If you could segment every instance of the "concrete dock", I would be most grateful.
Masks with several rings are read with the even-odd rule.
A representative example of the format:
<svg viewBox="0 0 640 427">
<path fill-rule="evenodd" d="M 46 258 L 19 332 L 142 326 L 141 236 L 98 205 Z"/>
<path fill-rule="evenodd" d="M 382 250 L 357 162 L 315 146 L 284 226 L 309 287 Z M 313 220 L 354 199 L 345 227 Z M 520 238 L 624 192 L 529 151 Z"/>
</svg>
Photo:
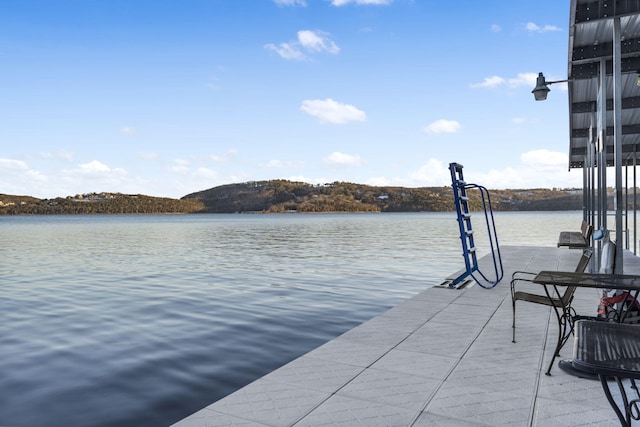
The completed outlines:
<svg viewBox="0 0 640 427">
<path fill-rule="evenodd" d="M 606 399 L 599 382 L 570 376 L 555 366 L 550 377 L 544 374 L 555 346 L 558 320 L 549 308 L 519 301 L 517 309 L 516 343 L 512 343 L 512 313 L 509 283 L 512 272 L 518 270 L 532 271 L 549 270 L 573 271 L 581 254 L 579 250 L 514 246 L 501 248 L 506 277 L 493 289 L 484 289 L 476 285 L 461 290 L 430 288 L 239 390 L 175 424 L 180 427 L 247 426 L 519 426 L 618 426 L 619 422 Z M 595 289 L 577 289 L 574 304 L 579 314 L 595 315 L 600 294 Z M 571 356 L 571 341 L 557 360 Z M 540 292 L 542 288 L 532 283 L 530 290 Z"/>
</svg>

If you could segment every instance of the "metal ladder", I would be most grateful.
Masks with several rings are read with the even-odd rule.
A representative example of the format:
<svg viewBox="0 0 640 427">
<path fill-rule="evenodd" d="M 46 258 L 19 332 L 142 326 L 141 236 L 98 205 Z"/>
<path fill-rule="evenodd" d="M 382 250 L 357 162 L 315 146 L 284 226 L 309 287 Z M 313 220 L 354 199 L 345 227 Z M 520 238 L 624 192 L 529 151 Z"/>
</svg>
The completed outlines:
<svg viewBox="0 0 640 427">
<path fill-rule="evenodd" d="M 462 170 L 463 166 L 457 163 L 450 163 L 449 167 L 451 174 L 453 190 L 463 252 L 462 255 L 465 262 L 465 272 L 448 283 L 448 288 L 458 288 L 466 278 L 471 277 L 483 288 L 492 288 L 498 284 L 504 275 L 500 251 L 489 193 L 485 187 L 475 184 L 467 184 L 464 180 Z M 471 189 L 479 190 L 481 198 L 489 240 L 495 278 L 490 279 L 479 269 L 473 230 L 471 222 L 471 213 L 469 207 L 469 199 L 467 191 Z"/>
</svg>

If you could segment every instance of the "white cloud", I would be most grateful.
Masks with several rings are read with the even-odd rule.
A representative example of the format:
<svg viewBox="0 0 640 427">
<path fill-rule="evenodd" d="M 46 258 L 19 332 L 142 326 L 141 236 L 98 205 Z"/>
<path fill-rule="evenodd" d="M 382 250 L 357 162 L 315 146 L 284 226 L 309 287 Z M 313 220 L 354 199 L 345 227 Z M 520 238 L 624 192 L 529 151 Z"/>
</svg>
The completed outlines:
<svg viewBox="0 0 640 427">
<path fill-rule="evenodd" d="M 38 156 L 45 159 L 54 159 L 63 160 L 71 163 L 74 159 L 74 153 L 69 151 L 63 150 L 59 150 L 55 152 L 42 152 L 38 153 Z"/>
<path fill-rule="evenodd" d="M 241 171 L 235 171 L 235 173 L 225 173 L 223 168 L 214 168 L 201 165 L 206 159 L 195 157 L 190 159 L 180 158 L 173 159 L 170 167 L 168 168 L 169 172 L 179 175 L 177 178 L 171 180 L 171 188 L 161 188 L 162 194 L 167 194 L 168 189 L 173 194 L 168 197 L 181 197 L 192 192 L 215 187 L 224 184 L 244 182 L 254 179 L 251 175 Z M 225 153 L 235 153 L 235 150 L 229 150 Z M 215 156 L 210 157 L 212 160 Z"/>
<path fill-rule="evenodd" d="M 331 0 L 331 4 L 338 7 L 343 6 L 348 4 L 365 5 L 386 5 L 391 4 L 394 0 Z"/>
<path fill-rule="evenodd" d="M 449 169 L 440 160 L 431 158 L 426 161 L 426 163 L 417 170 L 411 173 L 410 176 L 411 181 L 421 186 L 442 186 L 451 185 L 451 177 Z"/>
<path fill-rule="evenodd" d="M 105 164 L 97 160 L 82 164 L 70 169 L 53 169 L 43 172 L 33 169 L 23 161 L 7 159 L 0 159 L 0 188 L 10 194 L 21 194 L 43 198 L 49 198 L 77 194 L 92 191 L 104 191 L 125 192 L 137 184 L 136 180 L 131 177 L 123 168 L 110 168 Z"/>
<path fill-rule="evenodd" d="M 546 149 L 538 149 L 521 154 L 519 163 L 500 169 L 481 170 L 482 164 L 474 165 L 465 161 L 465 177 L 467 182 L 481 185 L 489 189 L 528 188 L 582 187 L 582 170 L 568 170 L 568 156 L 564 153 L 551 151 Z M 369 180 L 370 185 L 399 185 L 412 187 L 431 186 L 451 186 L 450 172 L 447 164 L 438 159 L 430 158 L 425 164 L 409 174 L 408 179 L 396 178 L 389 180 L 381 177 Z"/>
<path fill-rule="evenodd" d="M 476 176 L 478 183 L 488 188 L 500 189 L 511 188 L 542 188 L 565 187 L 582 187 L 582 170 L 568 171 L 568 157 L 567 153 L 556 152 L 545 149 L 538 149 L 521 154 L 519 164 L 499 170 L 493 169 L 485 173 L 480 173 Z"/>
<path fill-rule="evenodd" d="M 93 161 L 79 165 L 79 169 L 76 169 L 83 173 L 89 173 L 87 174 L 96 173 L 109 172 L 111 169 L 106 165 L 97 160 L 93 160 Z"/>
<path fill-rule="evenodd" d="M 330 34 L 319 30 L 300 30 L 297 34 L 297 40 L 276 45 L 274 44 L 266 44 L 264 48 L 275 52 L 284 59 L 295 60 L 303 60 L 308 58 L 307 54 L 324 53 L 336 55 L 340 52 L 340 49 L 334 41 L 330 38 Z"/>
<path fill-rule="evenodd" d="M 177 158 L 173 160 L 173 166 L 170 166 L 169 169 L 172 172 L 180 174 L 185 174 L 189 173 L 191 164 L 191 162 L 185 159 Z"/>
<path fill-rule="evenodd" d="M 265 44 L 265 49 L 274 51 L 280 56 L 285 59 L 294 60 L 301 60 L 306 59 L 306 55 L 300 50 L 296 44 L 284 43 L 277 45 L 271 44 Z"/>
<path fill-rule="evenodd" d="M 135 133 L 135 129 L 129 126 L 124 126 L 120 128 L 120 133 L 126 135 L 131 135 Z"/>
<path fill-rule="evenodd" d="M 489 76 L 491 77 L 487 77 L 480 83 L 471 84 L 470 87 L 475 88 L 491 88 L 500 86 L 504 84 L 505 80 L 505 79 L 499 76 Z"/>
<path fill-rule="evenodd" d="M 47 177 L 42 174 L 38 171 L 30 168 L 28 164 L 23 161 L 19 160 L 0 158 L 0 186 L 1 192 L 5 194 L 24 195 L 39 197 L 39 194 L 34 194 L 34 188 L 38 191 L 46 191 Z"/>
<path fill-rule="evenodd" d="M 309 51 L 316 52 L 324 52 L 332 54 L 336 54 L 339 53 L 340 49 L 328 36 L 330 34 L 320 31 L 302 30 L 298 32 L 298 41 L 302 47 Z"/>
<path fill-rule="evenodd" d="M 430 134 L 455 133 L 457 133 L 461 128 L 460 122 L 451 120 L 441 119 L 432 123 L 424 128 L 423 131 Z"/>
<path fill-rule="evenodd" d="M 305 0 L 274 0 L 274 3 L 279 6 L 303 6 L 303 7 L 307 5 Z"/>
<path fill-rule="evenodd" d="M 532 168 L 547 169 L 549 168 L 568 167 L 568 158 L 567 154 L 559 152 L 555 152 L 545 149 L 540 149 L 538 150 L 534 150 L 521 154 L 521 160 L 524 165 Z"/>
<path fill-rule="evenodd" d="M 524 86 L 533 88 L 535 86 L 537 77 L 537 73 L 520 73 L 514 78 L 508 79 L 507 83 L 509 87 L 514 88 Z"/>
<path fill-rule="evenodd" d="M 324 100 L 304 100 L 300 108 L 304 112 L 319 119 L 321 123 L 344 124 L 353 121 L 366 121 L 366 113 L 351 105 L 335 101 L 329 98 Z"/>
<path fill-rule="evenodd" d="M 129 194 L 144 194 L 178 198 L 199 189 L 208 188 L 232 182 L 243 182 L 252 178 L 239 172 L 234 175 L 220 177 L 217 171 L 204 167 L 197 167 L 191 159 L 176 159 L 171 162 L 171 171 L 179 175 L 178 179 L 172 177 L 169 182 L 131 174 L 124 169 L 110 166 L 102 161 L 94 160 L 65 169 L 51 168 L 53 162 L 46 162 L 47 169 L 43 171 L 36 170 L 22 160 L 0 158 L 0 192 L 8 194 L 25 195 L 43 198 L 63 197 L 97 191 L 119 192 Z M 142 157 L 154 159 L 153 153 L 139 153 Z"/>
<path fill-rule="evenodd" d="M 29 169 L 29 168 L 26 162 L 19 160 L 0 158 L 0 170 L 1 172 L 24 171 Z"/>
<path fill-rule="evenodd" d="M 516 77 L 510 78 L 506 78 L 499 76 L 493 76 L 487 77 L 480 83 L 475 83 L 470 85 L 471 88 L 495 88 L 503 86 L 507 86 L 510 88 L 516 88 L 524 86 L 534 88 L 538 74 L 529 72 L 530 73 L 519 73 Z"/>
<path fill-rule="evenodd" d="M 502 27 L 500 25 L 496 24 L 492 24 L 491 27 L 491 31 L 494 32 L 498 32 L 502 31 Z"/>
<path fill-rule="evenodd" d="M 78 165 L 75 169 L 68 169 L 56 172 L 50 177 L 51 185 L 56 184 L 60 187 L 56 189 L 57 195 L 64 195 L 61 191 L 66 191 L 66 195 L 83 193 L 93 191 L 102 191 L 127 192 L 134 188 L 138 183 L 130 177 L 127 171 L 121 168 L 111 168 L 107 165 L 97 160 Z"/>
<path fill-rule="evenodd" d="M 25 172 L 23 176 L 29 179 L 30 181 L 39 183 L 43 183 L 49 180 L 48 179 L 48 178 L 38 171 L 31 169 L 30 169 Z"/>
<path fill-rule="evenodd" d="M 332 165 L 343 166 L 358 166 L 362 165 L 362 161 L 360 157 L 356 155 L 352 155 L 338 152 L 334 152 L 324 159 L 325 162 Z"/>
<path fill-rule="evenodd" d="M 525 29 L 529 32 L 536 33 L 540 33 L 553 32 L 560 31 L 562 30 L 558 27 L 553 25 L 545 25 L 541 27 L 536 24 L 532 22 L 529 22 L 525 24 Z"/>
</svg>

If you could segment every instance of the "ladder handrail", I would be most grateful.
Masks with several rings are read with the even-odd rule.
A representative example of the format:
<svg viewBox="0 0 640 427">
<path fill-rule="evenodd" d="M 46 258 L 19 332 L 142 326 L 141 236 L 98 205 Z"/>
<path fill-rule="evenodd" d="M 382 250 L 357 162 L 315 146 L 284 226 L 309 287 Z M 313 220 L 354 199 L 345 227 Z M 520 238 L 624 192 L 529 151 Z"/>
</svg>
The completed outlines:
<svg viewBox="0 0 640 427">
<path fill-rule="evenodd" d="M 495 226 L 495 221 L 492 208 L 489 191 L 483 186 L 475 184 L 469 184 L 466 188 L 476 188 L 480 191 L 485 219 L 492 256 L 494 271 L 496 279 L 493 281 L 487 278 L 479 268 L 477 271 L 485 281 L 491 283 L 490 287 L 494 287 L 503 277 L 504 273 L 497 232 Z M 486 288 L 483 284 L 470 274 L 477 281 L 479 285 Z"/>
<path fill-rule="evenodd" d="M 458 221 L 465 265 L 465 271 L 460 276 L 453 280 L 449 287 L 453 287 L 470 275 L 482 288 L 491 288 L 497 285 L 503 277 L 504 273 L 495 222 L 489 191 L 483 186 L 476 184 L 468 184 L 464 181 L 462 171 L 463 166 L 456 163 L 450 163 L 450 168 L 454 193 L 454 200 L 458 217 Z M 472 226 L 467 193 L 467 189 L 476 189 L 480 192 L 492 257 L 495 276 L 495 280 L 489 278 L 479 269 Z M 476 271 L 483 280 L 478 279 L 474 274 Z"/>
</svg>

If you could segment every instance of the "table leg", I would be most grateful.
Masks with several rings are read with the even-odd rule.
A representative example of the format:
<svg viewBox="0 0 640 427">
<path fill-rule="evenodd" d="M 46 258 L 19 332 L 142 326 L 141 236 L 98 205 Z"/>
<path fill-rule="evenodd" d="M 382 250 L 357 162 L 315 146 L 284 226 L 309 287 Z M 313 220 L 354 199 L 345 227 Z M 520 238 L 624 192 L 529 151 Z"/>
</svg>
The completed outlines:
<svg viewBox="0 0 640 427">
<path fill-rule="evenodd" d="M 624 416 L 628 414 L 627 407 L 627 401 L 626 394 L 624 388 L 621 384 L 619 379 L 616 378 L 619 387 L 620 387 L 623 400 L 623 405 L 625 408 L 625 414 L 623 414 L 618 404 L 613 397 L 607 381 L 607 377 L 603 375 L 599 375 L 599 378 L 606 397 L 612 408 L 615 412 L 623 427 L 631 427 L 631 421 L 629 417 Z"/>
<path fill-rule="evenodd" d="M 640 420 L 640 413 L 638 405 L 640 404 L 640 393 L 637 388 L 635 380 L 631 379 L 631 388 L 635 391 L 638 398 L 630 400 L 623 382 L 624 378 L 614 377 L 620 391 L 620 396 L 622 400 L 622 405 L 619 405 L 614 398 L 609 387 L 606 375 L 599 375 L 599 378 L 606 397 L 621 423 L 623 427 L 632 427 L 632 420 Z"/>
<path fill-rule="evenodd" d="M 554 284 L 553 288 L 558 301 L 560 301 L 560 306 L 553 304 L 554 311 L 556 315 L 558 323 L 558 336 L 555 350 L 545 375 L 549 376 L 556 358 L 558 357 L 561 350 L 573 332 L 574 327 L 573 322 L 573 313 L 570 305 L 565 305 L 562 299 L 562 296 L 558 288 Z M 544 289 L 550 301 L 555 301 L 545 284 Z"/>
</svg>

